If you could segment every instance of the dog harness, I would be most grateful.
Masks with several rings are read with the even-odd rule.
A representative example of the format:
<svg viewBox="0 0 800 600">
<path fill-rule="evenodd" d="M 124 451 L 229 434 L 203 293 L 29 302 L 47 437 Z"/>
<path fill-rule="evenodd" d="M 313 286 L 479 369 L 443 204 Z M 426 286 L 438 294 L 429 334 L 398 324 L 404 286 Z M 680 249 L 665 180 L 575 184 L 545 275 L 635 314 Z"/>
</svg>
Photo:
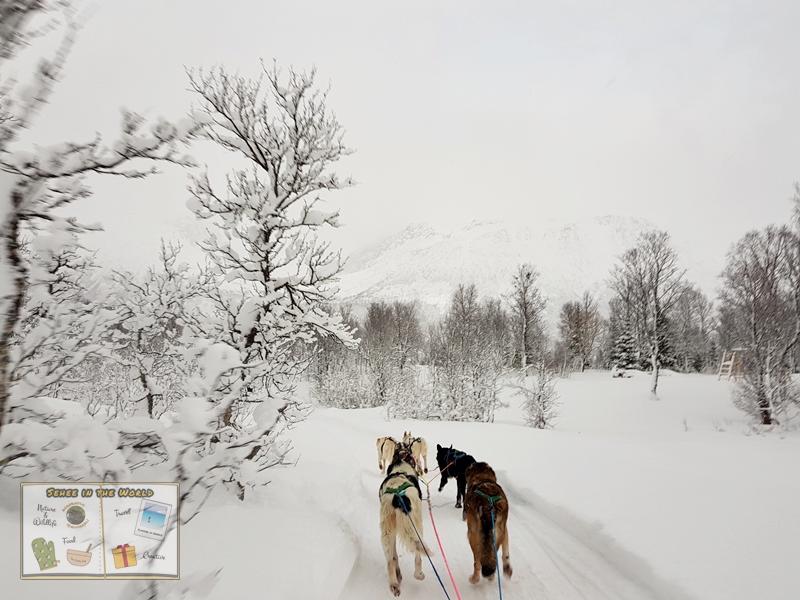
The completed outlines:
<svg viewBox="0 0 800 600">
<path fill-rule="evenodd" d="M 381 445 L 381 455 L 383 452 L 384 447 L 387 442 L 388 441 L 392 441 L 397 446 L 397 442 L 394 438 L 390 437 L 385 437 Z"/>
<path fill-rule="evenodd" d="M 464 456 L 466 456 L 466 453 L 461 451 L 450 448 L 445 455 L 445 462 L 450 463 L 441 471 L 443 472 L 451 466 L 456 463 Z"/>
<path fill-rule="evenodd" d="M 384 492 L 386 494 L 390 494 L 403 495 L 406 488 L 413 486 L 408 480 L 404 483 L 396 488 L 386 488 Z"/>
<path fill-rule="evenodd" d="M 486 499 L 489 503 L 491 508 L 493 506 L 494 502 L 496 502 L 504 499 L 502 495 L 489 496 L 489 495 L 476 488 L 473 492 Z"/>
</svg>

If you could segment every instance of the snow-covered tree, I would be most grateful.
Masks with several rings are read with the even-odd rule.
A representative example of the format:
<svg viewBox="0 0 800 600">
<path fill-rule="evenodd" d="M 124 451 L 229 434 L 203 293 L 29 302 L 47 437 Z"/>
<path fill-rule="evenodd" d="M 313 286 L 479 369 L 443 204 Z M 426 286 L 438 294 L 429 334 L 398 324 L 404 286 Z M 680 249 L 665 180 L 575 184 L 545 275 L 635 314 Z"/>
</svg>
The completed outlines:
<svg viewBox="0 0 800 600">
<path fill-rule="evenodd" d="M 325 227 L 338 227 L 338 211 L 320 211 L 326 193 L 352 186 L 351 179 L 341 179 L 330 168 L 351 151 L 342 142 L 343 129 L 326 105 L 327 94 L 314 87 L 315 72 L 303 73 L 290 69 L 285 76 L 276 66 L 264 69 L 263 77 L 252 80 L 217 67 L 209 71 L 189 72 L 190 86 L 201 102 L 193 117 L 202 125 L 196 137 L 214 142 L 233 154 L 247 166 L 229 173 L 222 193 L 212 182 L 207 171 L 191 179 L 189 209 L 211 225 L 201 246 L 206 253 L 216 282 L 206 290 L 211 307 L 194 328 L 197 337 L 208 336 L 237 350 L 240 366 L 218 380 L 219 392 L 227 399 L 234 388 L 242 392 L 229 403 L 221 418 L 229 436 L 247 435 L 253 407 L 263 402 L 279 402 L 286 417 L 295 409 L 293 392 L 298 376 L 309 364 L 310 356 L 297 351 L 298 344 L 311 344 L 321 336 L 334 336 L 344 344 L 355 345 L 351 331 L 338 316 L 327 313 L 323 306 L 331 301 L 342 265 L 340 255 L 318 239 L 317 233 Z"/>
<path fill-rule="evenodd" d="M 507 299 L 511 309 L 520 365 L 523 370 L 532 360 L 543 352 L 543 340 L 542 319 L 545 303 L 537 286 L 539 274 L 531 264 L 527 263 L 518 266 L 513 276 L 512 283 L 512 290 Z"/>
<path fill-rule="evenodd" d="M 129 111 L 123 111 L 122 127 L 118 138 L 108 145 L 96 137 L 89 142 L 63 143 L 29 149 L 19 148 L 18 135 L 20 131 L 33 125 L 37 114 L 47 103 L 64 68 L 77 28 L 66 12 L 66 24 L 62 28 L 62 41 L 51 58 L 42 59 L 27 82 L 4 81 L 0 87 L 0 169 L 6 173 L 6 187 L 0 191 L 0 225 L 2 232 L 0 249 L 0 428 L 8 421 L 8 414 L 26 398 L 33 388 L 26 385 L 14 385 L 13 374 L 14 367 L 13 342 L 23 319 L 25 295 L 31 275 L 21 253 L 22 237 L 28 229 L 41 229 L 45 223 L 52 240 L 74 245 L 74 237 L 90 229 L 74 220 L 60 216 L 64 207 L 90 193 L 84 177 L 91 173 L 120 175 L 126 177 L 143 177 L 155 171 L 153 166 L 144 165 L 141 161 L 166 161 L 184 165 L 191 164 L 192 160 L 180 152 L 180 143 L 186 140 L 194 124 L 189 119 L 175 126 L 162 119 L 149 127 L 141 117 Z M 23 9 L 22 14 L 15 12 L 12 19 L 24 28 L 32 14 L 58 6 L 68 6 L 68 2 L 44 2 L 37 5 L 17 2 L 12 10 Z M 11 41 L 4 46 L 5 55 L 13 58 L 15 45 Z M 17 31 L 18 39 L 25 39 L 25 31 Z M 48 251 L 56 255 L 60 249 L 51 246 Z M 62 209 L 58 216 L 55 209 Z"/>
<path fill-rule="evenodd" d="M 0 63 L 14 54 L 21 45 L 25 44 L 30 36 L 30 32 L 28 26 L 30 21 L 33 17 L 51 12 L 59 8 L 63 8 L 67 3 L 63 2 L 42 0 L 0 0 Z"/>
<path fill-rule="evenodd" d="M 723 278 L 720 309 L 727 339 L 746 349 L 743 358 L 745 376 L 734 397 L 735 404 L 767 425 L 772 424 L 781 414 L 789 403 L 797 400 L 797 390 L 791 386 L 790 355 L 800 341 L 800 235 L 787 226 L 771 226 L 762 230 L 748 232 L 729 252 Z"/>
<path fill-rule="evenodd" d="M 580 301 L 568 301 L 562 305 L 559 326 L 561 342 L 567 351 L 567 357 L 576 361 L 582 372 L 589 363 L 599 341 L 603 323 L 596 301 L 589 292 L 585 292 Z"/>
<path fill-rule="evenodd" d="M 372 374 L 363 352 L 363 343 L 356 349 L 344 344 L 336 336 L 328 336 L 317 339 L 311 351 L 313 359 L 308 372 L 310 379 L 314 398 L 323 405 L 339 408 L 366 408 L 380 405 L 380 399 L 375 393 L 375 386 L 372 380 Z M 333 314 L 336 310 L 341 316 L 342 322 L 352 330 L 360 335 L 362 328 L 349 306 L 334 307 L 326 309 Z"/>
<path fill-rule="evenodd" d="M 79 251 L 81 235 L 93 228 L 63 216 L 65 206 L 90 194 L 85 178 L 89 174 L 114 174 L 124 177 L 143 177 L 154 172 L 153 161 L 165 161 L 185 165 L 193 162 L 179 150 L 194 125 L 189 119 L 175 126 L 161 119 L 149 128 L 140 116 L 123 110 L 122 128 L 116 140 L 106 145 L 98 136 L 90 141 L 28 148 L 19 141 L 19 132 L 34 125 L 37 114 L 44 109 L 65 66 L 77 30 L 66 2 L 19 2 L 1 5 L 0 41 L 3 45 L 1 61 L 13 57 L 20 43 L 30 37 L 28 18 L 63 6 L 65 23 L 38 31 L 63 37 L 51 57 L 42 59 L 26 81 L 0 81 L 0 170 L 4 171 L 4 186 L 0 193 L 0 429 L 0 471 L 12 466 L 23 473 L 34 471 L 52 478 L 105 480 L 127 478 L 131 472 L 116 431 L 89 415 L 80 404 L 45 397 L 73 384 L 86 364 L 108 353 L 113 341 L 113 325 L 120 321 L 116 309 L 107 307 L 102 289 L 91 282 L 91 260 Z M 15 38 L 8 37 L 9 25 L 15 23 Z M 25 254 L 26 235 L 33 237 Z"/>
<path fill-rule="evenodd" d="M 93 256 L 79 249 L 77 235 L 56 227 L 54 232 L 45 227 L 36 231 L 21 253 L 27 276 L 19 323 L 11 342 L 10 380 L 18 397 L 27 398 L 53 394 L 57 387 L 74 380 L 84 361 L 110 353 L 114 328 L 121 322 L 120 314 L 116 309 L 108 307 L 107 296 L 100 283 Z"/>
<path fill-rule="evenodd" d="M 448 419 L 492 421 L 498 401 L 499 379 L 504 370 L 508 353 L 508 342 L 498 335 L 499 304 L 495 301 L 479 302 L 476 285 L 461 285 L 454 292 L 449 310 L 442 322 L 431 328 L 429 357 L 431 376 L 432 395 L 431 412 Z"/>
<path fill-rule="evenodd" d="M 136 382 L 133 404 L 145 403 L 147 416 L 156 417 L 184 395 L 183 384 L 188 373 L 188 367 L 184 360 L 184 344 L 180 339 L 191 313 L 191 305 L 201 294 L 207 284 L 203 274 L 192 274 L 187 263 L 177 263 L 181 247 L 179 243 L 161 241 L 158 266 L 149 268 L 142 281 L 129 272 L 115 272 L 113 278 L 116 285 L 116 298 L 121 312 L 120 341 L 114 355 L 116 360 L 127 369 L 127 379 Z M 155 405 L 160 400 L 160 409 Z"/>
<path fill-rule="evenodd" d="M 615 339 L 613 348 L 611 354 L 611 361 L 612 365 L 622 369 L 630 368 L 636 366 L 635 358 L 636 352 L 634 339 L 628 331 L 622 330 Z"/>
<path fill-rule="evenodd" d="M 713 304 L 696 286 L 687 285 L 669 315 L 671 326 L 670 333 L 676 365 L 685 372 L 694 371 L 701 371 L 706 368 L 711 358 L 711 337 L 713 324 L 712 315 Z"/>
<path fill-rule="evenodd" d="M 636 246 L 622 254 L 612 273 L 612 286 L 618 296 L 642 325 L 649 346 L 650 364 L 652 369 L 651 396 L 657 400 L 657 388 L 662 349 L 660 343 L 663 339 L 666 316 L 678 300 L 684 288 L 684 271 L 679 267 L 677 255 L 670 245 L 669 234 L 663 231 L 651 231 L 641 235 Z"/>
<path fill-rule="evenodd" d="M 523 397 L 522 406 L 527 426 L 542 429 L 554 427 L 554 420 L 558 417 L 559 395 L 555 389 L 556 377 L 555 371 L 547 364 L 545 360 L 541 359 L 536 364 L 530 366 L 521 372 L 518 382 L 510 386 L 514 391 L 514 395 Z"/>
<path fill-rule="evenodd" d="M 362 335 L 361 352 L 365 359 L 370 372 L 377 405 L 384 405 L 396 392 L 400 380 L 405 379 L 407 383 L 415 379 L 414 371 L 418 355 L 422 347 L 422 332 L 415 305 L 411 303 L 395 302 L 391 304 L 383 302 L 371 302 L 361 330 Z"/>
</svg>

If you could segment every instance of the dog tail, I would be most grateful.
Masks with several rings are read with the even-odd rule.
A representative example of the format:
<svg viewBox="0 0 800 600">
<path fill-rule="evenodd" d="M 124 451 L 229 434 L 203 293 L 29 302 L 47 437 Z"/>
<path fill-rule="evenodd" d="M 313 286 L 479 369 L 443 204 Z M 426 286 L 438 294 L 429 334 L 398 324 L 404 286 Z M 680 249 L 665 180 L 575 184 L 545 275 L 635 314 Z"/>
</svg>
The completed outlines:
<svg viewBox="0 0 800 600">
<path fill-rule="evenodd" d="M 493 532 L 491 511 L 487 507 L 483 507 L 480 517 L 481 535 L 481 557 L 480 559 L 482 576 L 487 578 L 493 575 L 496 571 L 496 556 L 494 548 L 494 534 L 497 532 Z"/>
<path fill-rule="evenodd" d="M 395 494 L 392 498 L 392 506 L 399 511 L 406 513 L 410 513 L 411 509 L 411 501 L 408 496 L 404 495 Z"/>
<path fill-rule="evenodd" d="M 430 557 L 434 555 L 431 549 L 420 539 L 423 533 L 422 526 L 421 514 L 418 507 L 412 508 L 410 499 L 405 496 L 401 497 L 397 497 L 408 503 L 408 513 L 404 512 L 402 508 L 396 507 L 401 514 L 397 515 L 399 526 L 399 538 L 404 546 L 411 552 L 427 553 Z M 394 506 L 395 500 L 392 501 Z"/>
</svg>

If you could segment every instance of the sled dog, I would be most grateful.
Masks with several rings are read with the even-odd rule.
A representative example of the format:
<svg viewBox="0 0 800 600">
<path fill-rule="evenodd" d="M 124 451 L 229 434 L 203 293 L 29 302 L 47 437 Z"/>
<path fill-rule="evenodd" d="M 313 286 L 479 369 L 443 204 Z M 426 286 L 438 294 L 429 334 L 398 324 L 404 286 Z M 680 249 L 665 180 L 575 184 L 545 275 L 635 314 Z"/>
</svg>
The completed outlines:
<svg viewBox="0 0 800 600">
<path fill-rule="evenodd" d="M 507 525 L 508 511 L 508 503 L 502 488 L 498 484 L 493 470 L 486 462 L 475 462 L 466 469 L 466 478 L 467 490 L 464 503 L 464 509 L 466 516 L 469 543 L 474 557 L 474 568 L 469 580 L 472 585 L 478 583 L 481 574 L 491 582 L 497 569 L 494 541 L 496 535 L 497 549 L 501 549 L 503 572 L 509 578 L 513 573 L 509 557 L 509 545 Z M 492 509 L 494 509 L 494 533 L 492 519 Z"/>
<path fill-rule="evenodd" d="M 411 431 L 403 433 L 403 443 L 410 447 L 416 462 L 418 474 L 427 473 L 428 471 L 428 446 L 426 440 L 420 437 L 413 437 Z M 424 471 L 422 467 L 424 460 Z"/>
<path fill-rule="evenodd" d="M 462 500 L 464 497 L 466 486 L 466 477 L 465 473 L 468 467 L 475 462 L 474 458 L 464 452 L 454 449 L 452 445 L 448 448 L 444 448 L 437 444 L 437 463 L 442 475 L 439 490 L 442 491 L 449 478 L 454 477 L 457 483 L 457 498 L 455 508 L 462 508 Z"/>
<path fill-rule="evenodd" d="M 393 437 L 382 437 L 377 439 L 376 445 L 378 453 L 379 469 L 384 474 L 385 470 L 391 462 L 394 455 L 397 442 Z"/>
<path fill-rule="evenodd" d="M 397 539 L 408 549 L 415 554 L 414 565 L 414 577 L 419 580 L 425 579 L 421 568 L 422 556 L 427 548 L 421 540 L 423 524 L 420 487 L 416 472 L 416 464 L 410 448 L 401 443 L 396 447 L 391 464 L 387 467 L 387 474 L 379 489 L 381 542 L 387 563 L 390 590 L 394 596 L 399 596 L 402 577 L 397 554 Z"/>
</svg>

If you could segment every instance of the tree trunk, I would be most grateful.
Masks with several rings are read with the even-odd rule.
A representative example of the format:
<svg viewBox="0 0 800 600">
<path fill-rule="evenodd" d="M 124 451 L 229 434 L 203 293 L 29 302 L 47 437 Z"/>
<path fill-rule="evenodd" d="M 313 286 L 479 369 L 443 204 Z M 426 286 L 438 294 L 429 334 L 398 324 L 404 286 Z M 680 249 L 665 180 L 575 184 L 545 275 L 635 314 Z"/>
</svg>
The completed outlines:
<svg viewBox="0 0 800 600">
<path fill-rule="evenodd" d="M 146 394 L 148 415 L 151 418 L 153 418 L 154 406 L 154 397 L 151 391 L 147 381 L 146 375 L 140 371 L 140 376 L 139 378 L 142 385 Z"/>
<path fill-rule="evenodd" d="M 11 375 L 10 368 L 10 343 L 22 309 L 26 276 L 19 250 L 18 238 L 20 221 L 19 214 L 16 209 L 22 199 L 19 191 L 14 191 L 11 196 L 12 206 L 8 213 L 8 217 L 3 227 L 4 232 L 3 243 L 6 256 L 8 273 L 7 277 L 8 291 L 5 295 L 7 303 L 0 334 L 0 432 L 8 419 Z"/>
<path fill-rule="evenodd" d="M 658 360 L 658 343 L 657 340 L 654 344 L 653 351 L 651 355 L 652 370 L 651 387 L 651 395 L 653 400 L 658 400 L 657 391 L 659 371 Z"/>
<path fill-rule="evenodd" d="M 758 400 L 759 414 L 761 418 L 761 423 L 764 425 L 771 425 L 773 422 L 771 406 L 766 392 L 767 388 L 767 383 L 762 379 L 760 383 L 761 388 L 758 392 Z"/>
<path fill-rule="evenodd" d="M 657 392 L 658 378 L 658 357 L 657 352 L 654 351 L 651 356 L 652 369 L 651 386 L 651 395 L 653 399 L 658 400 Z"/>
</svg>

